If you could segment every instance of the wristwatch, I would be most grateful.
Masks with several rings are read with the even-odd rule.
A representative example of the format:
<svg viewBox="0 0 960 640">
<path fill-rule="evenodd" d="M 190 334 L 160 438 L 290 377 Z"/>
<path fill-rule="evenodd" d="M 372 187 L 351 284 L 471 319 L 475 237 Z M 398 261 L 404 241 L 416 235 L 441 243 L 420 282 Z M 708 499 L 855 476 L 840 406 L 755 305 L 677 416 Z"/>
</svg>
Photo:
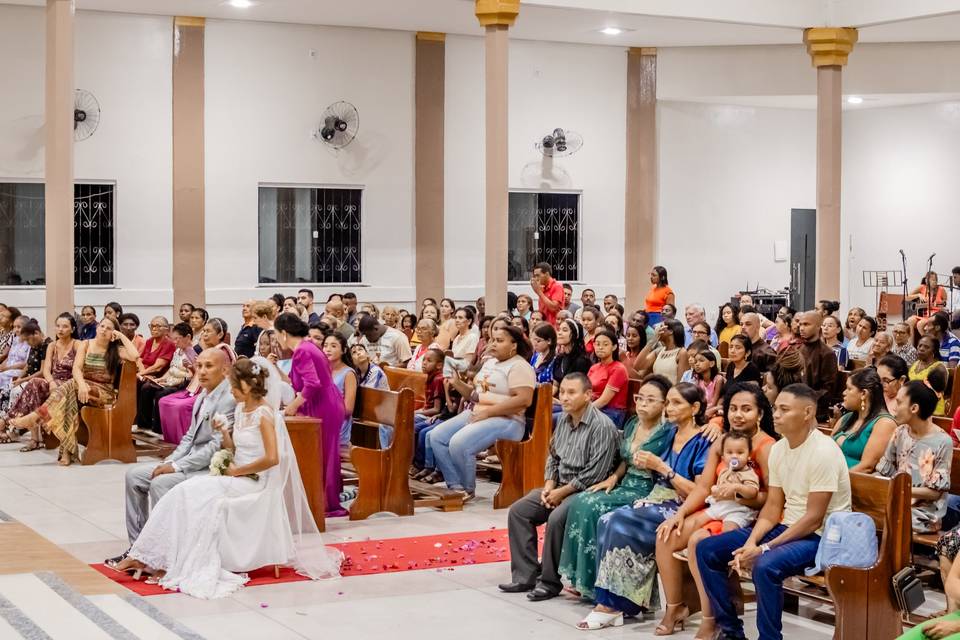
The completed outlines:
<svg viewBox="0 0 960 640">
<path fill-rule="evenodd" d="M 760 546 L 761 554 L 771 551 L 771 547 L 770 547 L 769 543 L 765 543 Z"/>
</svg>

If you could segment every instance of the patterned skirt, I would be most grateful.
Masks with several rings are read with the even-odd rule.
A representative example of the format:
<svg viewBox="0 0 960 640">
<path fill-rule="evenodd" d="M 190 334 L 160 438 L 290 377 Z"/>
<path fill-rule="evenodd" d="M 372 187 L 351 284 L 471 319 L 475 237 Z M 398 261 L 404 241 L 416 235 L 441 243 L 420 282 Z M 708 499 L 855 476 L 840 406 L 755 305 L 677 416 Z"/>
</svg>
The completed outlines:
<svg viewBox="0 0 960 640">
<path fill-rule="evenodd" d="M 45 378 L 35 378 L 20 386 L 21 390 L 19 394 L 6 411 L 6 419 L 15 418 L 24 416 L 37 410 L 47 399 L 50 393 L 49 384 Z"/>
<path fill-rule="evenodd" d="M 46 428 L 56 436 L 60 442 L 60 457 L 68 456 L 71 461 L 79 461 L 79 447 L 77 441 L 77 432 L 79 428 L 79 414 L 80 404 L 77 391 L 77 384 L 75 380 L 70 380 L 51 391 L 46 401 L 36 410 Z M 113 386 L 87 380 L 89 391 L 88 406 L 103 407 L 114 403 L 116 392 Z"/>
</svg>

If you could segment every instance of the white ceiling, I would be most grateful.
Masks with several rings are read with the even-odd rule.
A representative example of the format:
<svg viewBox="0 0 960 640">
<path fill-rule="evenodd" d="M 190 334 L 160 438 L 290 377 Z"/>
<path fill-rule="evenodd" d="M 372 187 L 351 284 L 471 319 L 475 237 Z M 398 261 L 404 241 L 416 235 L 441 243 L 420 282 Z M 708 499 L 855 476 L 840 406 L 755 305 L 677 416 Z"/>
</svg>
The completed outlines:
<svg viewBox="0 0 960 640">
<path fill-rule="evenodd" d="M 799 44 L 803 26 L 834 25 L 861 26 L 860 42 L 896 42 L 960 40 L 960 0 L 925 0 L 919 3 L 894 0 L 522 0 L 520 15 L 510 36 L 523 39 L 628 46 L 673 46 Z M 256 0 L 257 4 L 249 9 L 236 9 L 219 0 L 76 0 L 77 9 L 168 15 L 185 15 L 218 18 L 390 29 L 410 31 L 437 31 L 454 34 L 478 35 L 482 32 L 473 13 L 474 0 Z M 616 26 L 631 30 L 613 37 L 598 33 L 604 26 Z M 44 5 L 45 0 L 6 0 L 7 4 Z"/>
</svg>

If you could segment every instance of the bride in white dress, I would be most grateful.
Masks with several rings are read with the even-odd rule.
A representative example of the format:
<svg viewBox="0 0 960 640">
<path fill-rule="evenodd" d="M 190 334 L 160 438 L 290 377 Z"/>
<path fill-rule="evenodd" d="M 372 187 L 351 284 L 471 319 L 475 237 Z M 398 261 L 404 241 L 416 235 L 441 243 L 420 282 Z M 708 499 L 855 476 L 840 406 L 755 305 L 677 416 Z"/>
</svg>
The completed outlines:
<svg viewBox="0 0 960 640">
<path fill-rule="evenodd" d="M 119 571 L 152 573 L 151 582 L 203 599 L 225 597 L 247 583 L 246 571 L 273 565 L 292 565 L 297 572 L 313 579 L 338 578 L 343 555 L 336 549 L 325 547 L 308 505 L 293 450 L 280 410 L 281 382 L 270 361 L 259 357 L 239 360 L 230 371 L 231 389 L 238 403 L 231 435 L 228 425 L 219 420 L 225 449 L 234 449 L 234 457 L 225 475 L 202 476 L 180 483 L 159 500 L 127 558 L 113 566 Z"/>
</svg>

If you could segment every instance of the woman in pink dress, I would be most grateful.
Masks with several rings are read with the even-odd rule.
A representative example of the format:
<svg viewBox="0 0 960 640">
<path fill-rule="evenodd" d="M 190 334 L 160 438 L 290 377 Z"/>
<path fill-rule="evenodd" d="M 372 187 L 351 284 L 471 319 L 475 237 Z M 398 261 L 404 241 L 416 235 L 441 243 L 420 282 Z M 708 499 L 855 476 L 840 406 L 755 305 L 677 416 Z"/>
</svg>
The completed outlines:
<svg viewBox="0 0 960 640">
<path fill-rule="evenodd" d="M 177 445 L 190 427 L 193 406 L 200 390 L 199 379 L 195 376 L 186 389 L 160 398 L 157 404 L 164 441 Z M 223 349 L 231 366 L 238 357 L 226 341 L 227 331 L 226 323 L 218 318 L 211 318 L 201 329 L 199 346 L 201 350 L 216 347 Z"/>
<path fill-rule="evenodd" d="M 339 502 L 342 485 L 339 451 L 340 428 L 345 418 L 345 407 L 343 398 L 333 381 L 329 363 L 323 352 L 307 338 L 309 326 L 293 313 L 283 313 L 274 321 L 280 346 L 293 352 L 291 369 L 289 376 L 297 397 L 284 410 L 285 415 L 292 416 L 297 414 L 321 419 L 321 450 L 323 465 L 326 511 L 328 517 L 342 516 L 347 514 Z"/>
</svg>

